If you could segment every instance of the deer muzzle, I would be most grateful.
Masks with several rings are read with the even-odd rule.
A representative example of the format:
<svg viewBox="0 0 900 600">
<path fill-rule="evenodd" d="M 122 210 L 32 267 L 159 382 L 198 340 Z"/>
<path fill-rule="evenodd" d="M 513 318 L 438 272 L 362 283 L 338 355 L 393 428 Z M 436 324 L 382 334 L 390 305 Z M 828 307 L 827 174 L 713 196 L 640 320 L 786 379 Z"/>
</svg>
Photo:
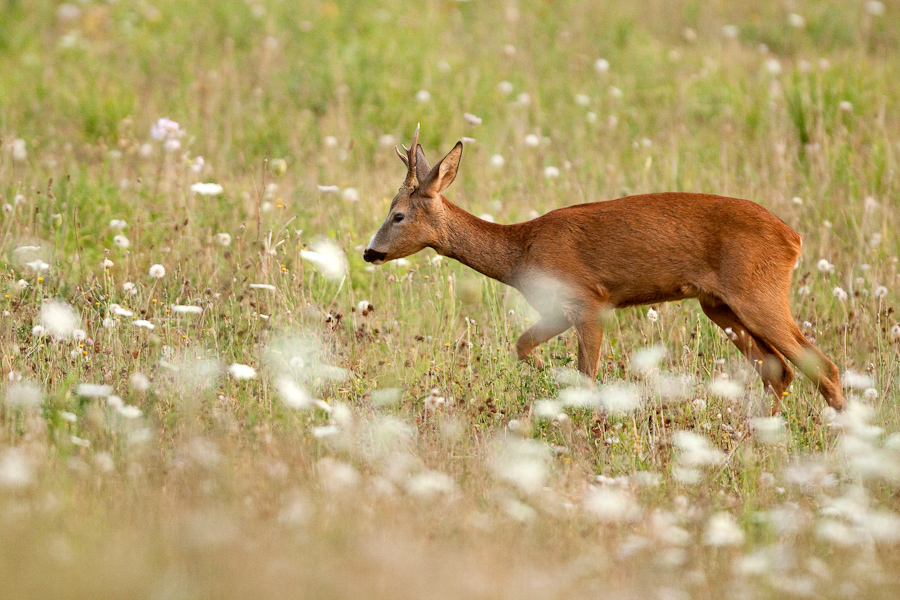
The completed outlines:
<svg viewBox="0 0 900 600">
<path fill-rule="evenodd" d="M 377 264 L 382 264 L 387 254 L 383 252 L 376 251 L 370 248 L 366 248 L 363 254 L 363 257 L 366 262 Z"/>
</svg>

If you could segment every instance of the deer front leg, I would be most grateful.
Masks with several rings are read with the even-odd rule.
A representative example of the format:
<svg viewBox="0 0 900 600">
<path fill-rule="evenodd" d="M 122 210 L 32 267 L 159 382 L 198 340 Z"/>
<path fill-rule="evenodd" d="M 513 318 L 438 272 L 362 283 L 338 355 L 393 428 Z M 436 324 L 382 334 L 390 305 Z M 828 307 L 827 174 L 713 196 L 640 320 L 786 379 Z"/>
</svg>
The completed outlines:
<svg viewBox="0 0 900 600">
<path fill-rule="evenodd" d="M 528 360 L 536 369 L 543 369 L 543 363 L 539 357 L 532 354 L 533 349 L 567 330 L 572 325 L 564 315 L 553 315 L 551 316 L 544 316 L 533 326 L 524 332 L 518 339 L 516 343 L 516 348 L 518 359 L 523 361 Z"/>
</svg>

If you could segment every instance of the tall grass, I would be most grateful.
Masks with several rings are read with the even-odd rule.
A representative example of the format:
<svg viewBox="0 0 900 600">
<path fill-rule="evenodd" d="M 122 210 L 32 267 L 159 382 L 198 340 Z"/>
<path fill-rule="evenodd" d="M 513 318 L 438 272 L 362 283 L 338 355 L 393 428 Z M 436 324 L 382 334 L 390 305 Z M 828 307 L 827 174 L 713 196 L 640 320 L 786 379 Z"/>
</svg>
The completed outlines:
<svg viewBox="0 0 900 600">
<path fill-rule="evenodd" d="M 0 463 L 0 595 L 6 597 L 570 597 L 584 594 L 637 597 L 895 596 L 900 528 L 898 453 L 897 205 L 900 115 L 900 8 L 894 2 L 706 3 L 457 2 L 301 3 L 226 0 L 212 4 L 120 2 L 71 4 L 8 2 L 0 6 L 0 237 L 2 241 Z M 797 378 L 778 419 L 766 419 L 770 403 L 753 371 L 692 302 L 623 310 L 608 322 L 598 398 L 572 375 L 577 344 L 571 331 L 541 347 L 545 372 L 517 363 L 509 348 L 535 317 L 515 292 L 429 251 L 375 269 L 362 262 L 361 249 L 383 220 L 404 171 L 393 150 L 421 122 L 424 149 L 433 162 L 465 136 L 464 161 L 448 198 L 474 214 L 514 223 L 558 207 L 653 191 L 696 191 L 752 198 L 805 236 L 791 304 L 800 328 L 847 373 L 848 415 L 831 415 L 809 381 Z M 338 245 L 338 272 L 332 276 L 313 252 L 326 252 L 325 239 Z M 219 183 L 223 192 L 205 196 L 190 189 L 196 183 Z M 150 135 L 162 117 L 178 123 L 168 134 Z M 609 398 L 638 404 L 628 411 L 609 409 Z M 46 313 L 54 298 L 73 310 Z"/>
</svg>

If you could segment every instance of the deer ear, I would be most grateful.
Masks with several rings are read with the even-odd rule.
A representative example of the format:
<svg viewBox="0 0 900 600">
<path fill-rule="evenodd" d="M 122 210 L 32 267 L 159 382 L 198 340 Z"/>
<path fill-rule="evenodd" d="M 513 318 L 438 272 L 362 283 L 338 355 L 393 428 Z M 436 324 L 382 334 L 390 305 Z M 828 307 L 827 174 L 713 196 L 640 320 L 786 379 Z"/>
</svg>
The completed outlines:
<svg viewBox="0 0 900 600">
<path fill-rule="evenodd" d="M 416 153 L 416 173 L 417 179 L 420 183 L 426 180 L 431 168 L 424 154 L 421 144 L 418 143 Z"/>
<path fill-rule="evenodd" d="M 449 187 L 456 177 L 463 147 L 462 142 L 457 142 L 454 148 L 436 165 L 431 169 L 423 180 L 421 185 L 424 191 L 429 195 L 435 195 L 439 194 Z"/>
</svg>

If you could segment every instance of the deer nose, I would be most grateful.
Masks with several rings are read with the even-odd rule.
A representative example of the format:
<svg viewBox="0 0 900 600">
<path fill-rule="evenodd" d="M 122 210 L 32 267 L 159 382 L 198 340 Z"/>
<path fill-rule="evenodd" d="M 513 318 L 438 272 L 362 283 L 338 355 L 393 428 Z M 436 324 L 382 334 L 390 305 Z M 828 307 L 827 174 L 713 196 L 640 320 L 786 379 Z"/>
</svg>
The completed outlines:
<svg viewBox="0 0 900 600">
<path fill-rule="evenodd" d="M 366 262 L 370 262 L 383 261 L 386 256 L 386 253 L 377 251 L 367 248 L 364 252 L 363 257 Z"/>
</svg>

